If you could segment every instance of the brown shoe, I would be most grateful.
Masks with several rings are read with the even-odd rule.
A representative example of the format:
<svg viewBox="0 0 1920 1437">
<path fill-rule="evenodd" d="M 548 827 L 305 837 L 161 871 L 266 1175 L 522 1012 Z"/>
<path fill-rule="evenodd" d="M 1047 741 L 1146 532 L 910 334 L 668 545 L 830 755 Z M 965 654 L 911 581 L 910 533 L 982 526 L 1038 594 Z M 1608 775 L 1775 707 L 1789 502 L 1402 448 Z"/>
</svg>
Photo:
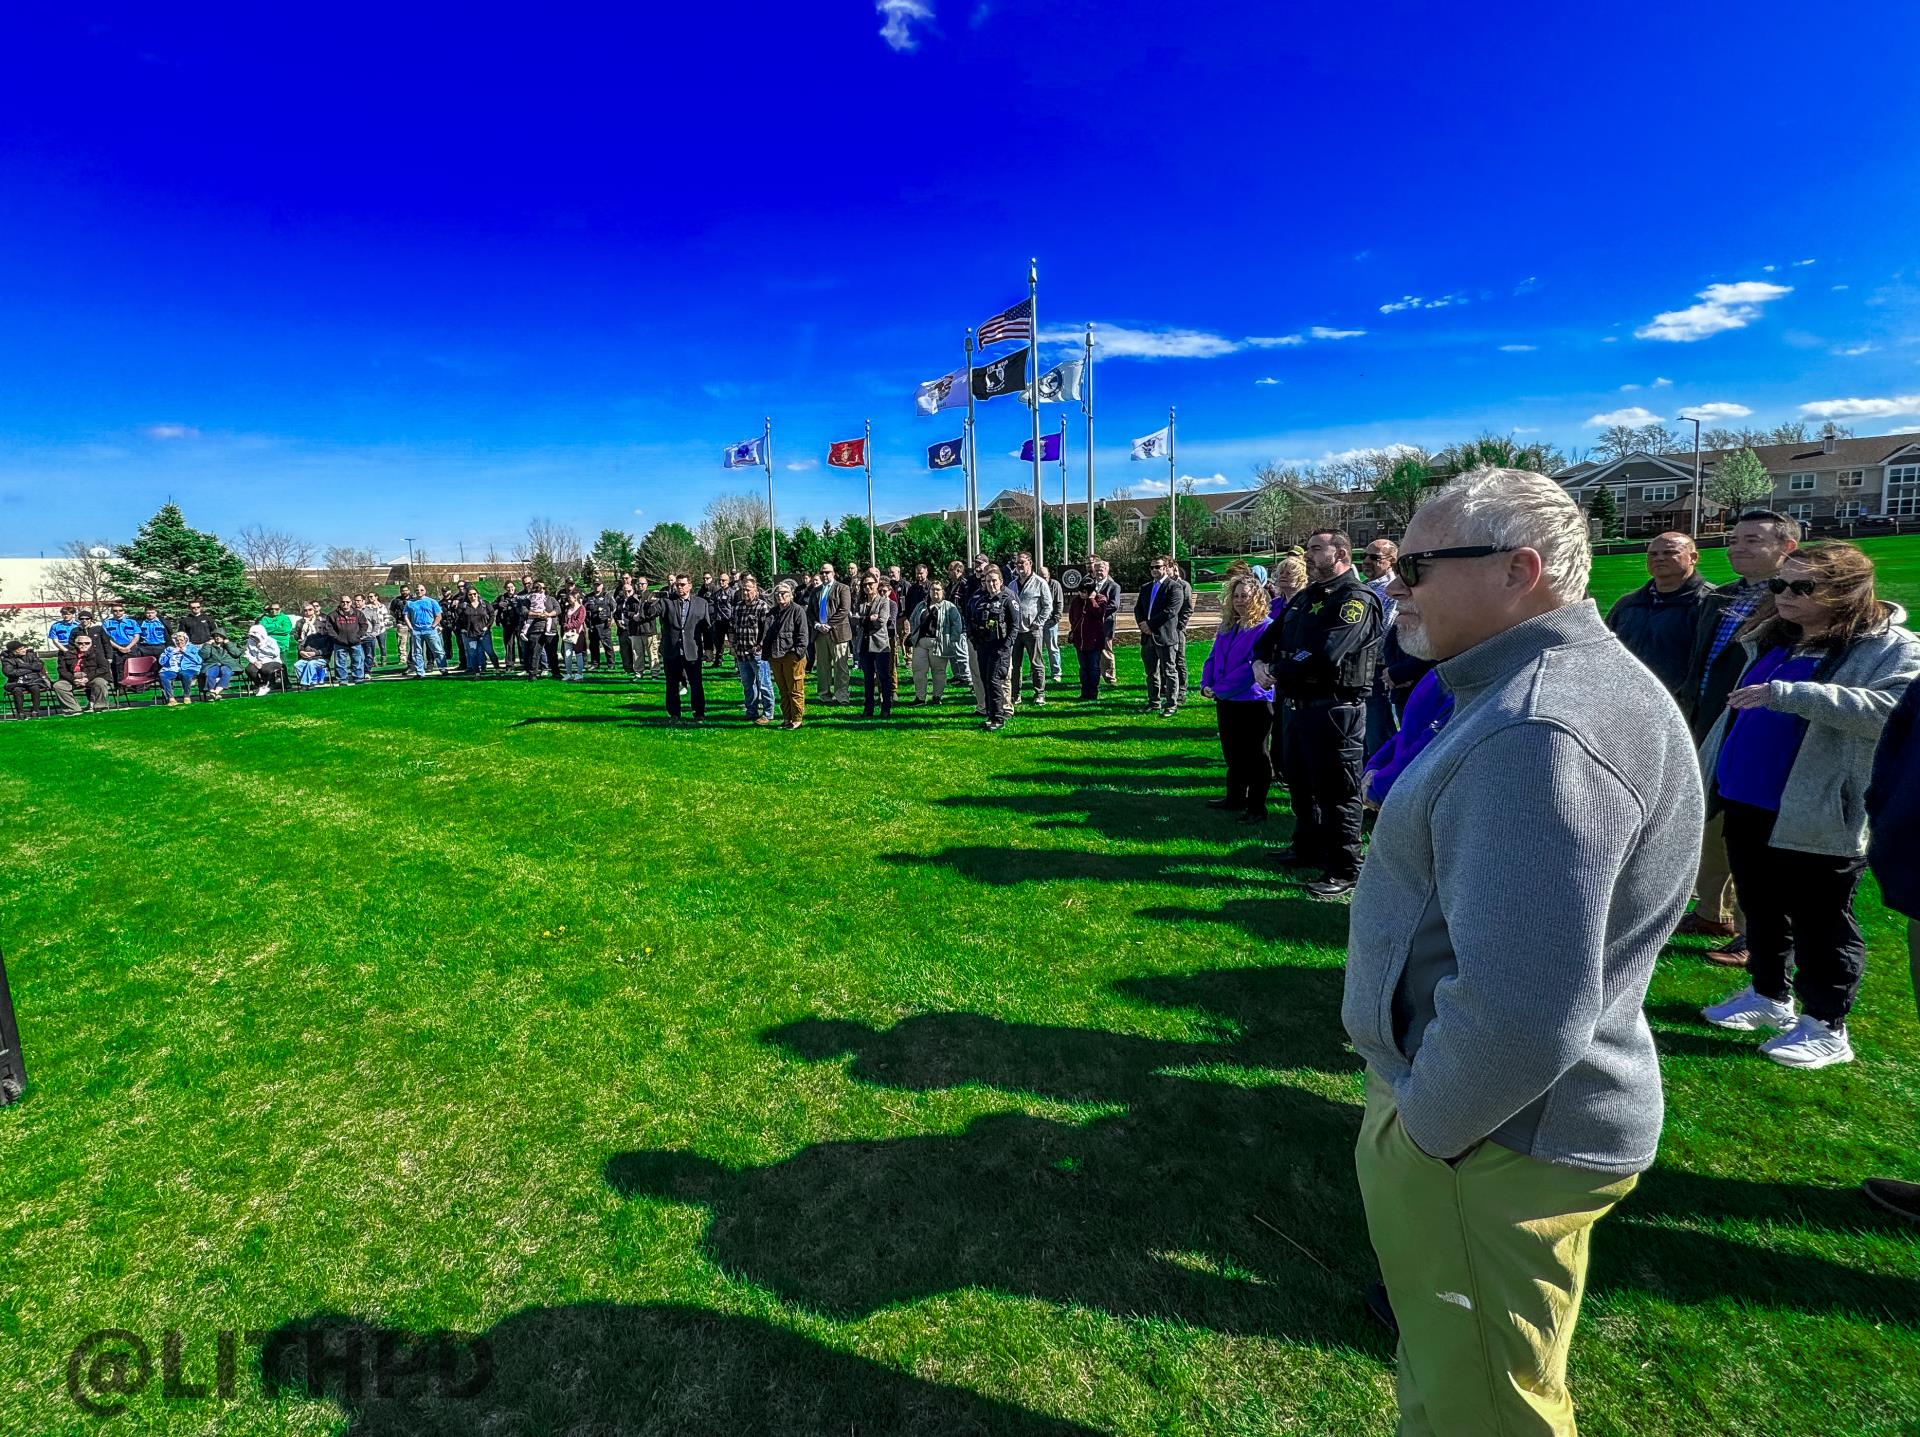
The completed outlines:
<svg viewBox="0 0 1920 1437">
<path fill-rule="evenodd" d="M 1721 966 L 1735 968 L 1746 968 L 1749 961 L 1749 951 L 1746 935 L 1740 933 L 1722 946 L 1708 951 L 1704 956 L 1711 963 Z"/>
<path fill-rule="evenodd" d="M 1723 938 L 1737 937 L 1738 931 L 1733 923 L 1704 919 L 1696 912 L 1690 912 L 1682 918 L 1675 930 L 1676 936 L 1707 936 Z"/>
</svg>

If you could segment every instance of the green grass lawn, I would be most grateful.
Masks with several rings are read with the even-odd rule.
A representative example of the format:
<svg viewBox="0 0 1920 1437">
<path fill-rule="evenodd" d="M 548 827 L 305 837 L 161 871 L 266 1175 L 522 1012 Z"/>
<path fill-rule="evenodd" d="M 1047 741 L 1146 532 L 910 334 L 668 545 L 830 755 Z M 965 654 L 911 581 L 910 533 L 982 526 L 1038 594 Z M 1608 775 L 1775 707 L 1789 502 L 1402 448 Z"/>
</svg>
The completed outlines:
<svg viewBox="0 0 1920 1437">
<path fill-rule="evenodd" d="M 1373 1270 L 1350 1166 L 1362 1084 L 1337 1022 L 1346 908 L 1313 903 L 1267 860 L 1284 819 L 1256 836 L 1202 807 L 1219 773 L 1206 710 L 1152 721 L 1120 701 L 1023 710 L 1003 735 L 982 735 L 960 704 L 873 724 L 827 710 L 797 734 L 741 726 L 731 680 L 711 685 L 724 720 L 696 730 L 663 727 L 659 686 L 440 680 L 0 726 L 4 943 L 34 1087 L 0 1123 L 0 1433 L 110 1431 L 68 1397 L 68 1353 L 93 1330 L 124 1327 L 151 1343 L 154 1368 L 123 1429 L 173 1433 L 871 1433 L 1381 1434 L 1392 1430 L 1392 1353 L 1357 1301 Z M 1920 1405 L 1920 1243 L 1854 1192 L 1875 1171 L 1920 1179 L 1920 1033 L 1899 935 L 1868 889 L 1872 956 L 1847 1067 L 1797 1075 L 1692 1016 L 1737 981 L 1678 946 L 1652 989 L 1670 1105 L 1660 1165 L 1597 1235 L 1593 1287 L 1572 1364 L 1587 1433 L 1910 1433 Z M 307 1391 L 307 1344 L 404 1373 L 420 1354 L 379 1344 L 446 1330 L 486 1335 L 493 1377 L 477 1396 L 441 1398 L 426 1374 Z M 271 1374 L 239 1338 L 231 1400 L 165 1395 L 164 1333 L 182 1333 L 181 1383 L 214 1383 L 220 1330 L 273 1334 Z"/>
</svg>

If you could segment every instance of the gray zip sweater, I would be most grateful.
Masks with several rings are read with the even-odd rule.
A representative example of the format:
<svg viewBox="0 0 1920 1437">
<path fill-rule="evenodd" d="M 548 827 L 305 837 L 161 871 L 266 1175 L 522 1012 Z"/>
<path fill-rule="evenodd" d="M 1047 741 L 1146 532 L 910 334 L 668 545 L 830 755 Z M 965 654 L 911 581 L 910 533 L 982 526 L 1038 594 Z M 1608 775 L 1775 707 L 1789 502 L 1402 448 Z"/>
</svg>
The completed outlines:
<svg viewBox="0 0 1920 1437">
<path fill-rule="evenodd" d="M 1428 1154 L 1451 1159 L 1485 1139 L 1543 1161 L 1620 1175 L 1645 1170 L 1655 1156 L 1664 1111 L 1657 1054 L 1642 1008 L 1654 963 L 1688 900 L 1697 864 L 1704 803 L 1692 738 L 1670 695 L 1607 629 L 1590 600 L 1526 621 L 1441 665 L 1439 679 L 1456 700 L 1450 721 L 1394 784 L 1381 811 L 1351 912 L 1342 1020 L 1358 1052 L 1394 1091 L 1403 1130 Z"/>
</svg>

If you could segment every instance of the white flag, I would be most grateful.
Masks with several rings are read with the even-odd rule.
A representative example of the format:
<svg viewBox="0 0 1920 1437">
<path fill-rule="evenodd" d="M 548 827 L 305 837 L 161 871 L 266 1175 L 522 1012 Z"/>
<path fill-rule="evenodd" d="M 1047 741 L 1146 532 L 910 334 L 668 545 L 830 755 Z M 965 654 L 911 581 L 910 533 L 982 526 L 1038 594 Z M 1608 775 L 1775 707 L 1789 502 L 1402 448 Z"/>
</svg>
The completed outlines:
<svg viewBox="0 0 1920 1437">
<path fill-rule="evenodd" d="M 1169 454 L 1171 439 L 1169 427 L 1135 440 L 1132 445 L 1131 460 L 1159 459 L 1166 458 Z"/>
<path fill-rule="evenodd" d="M 1036 384 L 1039 403 L 1079 402 L 1081 398 L 1081 380 L 1084 362 L 1078 358 L 1063 363 L 1041 375 Z"/>
<path fill-rule="evenodd" d="M 943 409 L 966 407 L 968 392 L 967 372 L 963 367 L 935 380 L 922 383 L 918 388 L 915 401 L 919 414 L 930 416 Z"/>
</svg>

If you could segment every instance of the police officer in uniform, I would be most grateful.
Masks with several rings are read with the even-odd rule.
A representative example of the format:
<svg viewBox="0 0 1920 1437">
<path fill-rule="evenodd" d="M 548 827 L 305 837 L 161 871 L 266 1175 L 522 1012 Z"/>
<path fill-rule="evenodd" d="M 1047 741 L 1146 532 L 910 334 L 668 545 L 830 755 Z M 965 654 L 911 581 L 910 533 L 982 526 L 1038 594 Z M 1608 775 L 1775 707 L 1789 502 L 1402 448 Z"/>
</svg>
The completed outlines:
<svg viewBox="0 0 1920 1437">
<path fill-rule="evenodd" d="M 1265 632 L 1253 656 L 1269 668 L 1277 705 L 1285 706 L 1281 766 L 1296 823 L 1292 845 L 1278 856 L 1283 867 L 1320 867 L 1324 877 L 1305 886 L 1314 897 L 1331 898 L 1351 892 L 1359 875 L 1363 808 L 1360 792 L 1365 726 L 1365 696 L 1372 687 L 1383 635 L 1381 601 L 1352 566 L 1350 538 L 1340 531 L 1319 531 L 1310 537 L 1306 555 L 1310 583 L 1288 603 L 1281 620 Z"/>
</svg>

